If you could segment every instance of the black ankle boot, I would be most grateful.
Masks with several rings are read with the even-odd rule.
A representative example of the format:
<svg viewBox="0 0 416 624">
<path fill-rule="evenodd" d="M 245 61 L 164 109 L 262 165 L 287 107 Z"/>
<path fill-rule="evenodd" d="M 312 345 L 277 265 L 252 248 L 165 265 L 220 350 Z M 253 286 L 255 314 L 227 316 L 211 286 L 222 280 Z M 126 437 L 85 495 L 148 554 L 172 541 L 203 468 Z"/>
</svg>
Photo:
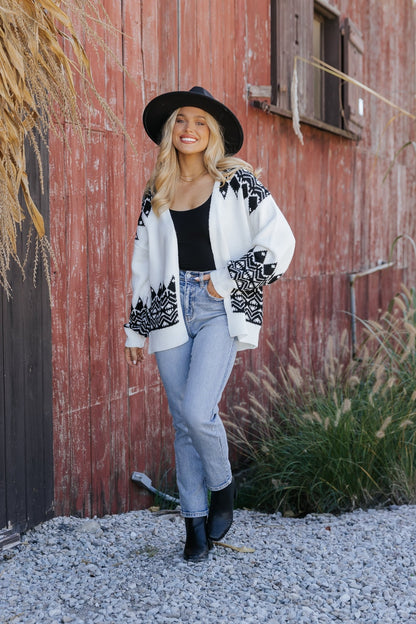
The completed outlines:
<svg viewBox="0 0 416 624">
<path fill-rule="evenodd" d="M 233 520 L 233 514 L 235 487 L 235 484 L 234 480 L 225 488 L 221 490 L 211 492 L 211 499 L 207 525 L 207 531 L 208 539 L 215 541 L 218 541 L 222 539 L 231 527 Z"/>
<path fill-rule="evenodd" d="M 186 536 L 186 541 L 183 555 L 185 560 L 197 562 L 206 559 L 208 555 L 210 545 L 207 537 L 206 526 L 206 516 L 202 517 L 190 518 L 185 518 Z"/>
</svg>

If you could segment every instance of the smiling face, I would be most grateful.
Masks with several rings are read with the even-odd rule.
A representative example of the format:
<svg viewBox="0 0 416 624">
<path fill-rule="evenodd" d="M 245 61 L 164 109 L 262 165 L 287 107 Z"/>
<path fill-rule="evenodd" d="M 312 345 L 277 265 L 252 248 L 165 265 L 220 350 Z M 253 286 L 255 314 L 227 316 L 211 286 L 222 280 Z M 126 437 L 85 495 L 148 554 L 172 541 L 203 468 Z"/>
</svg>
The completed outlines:
<svg viewBox="0 0 416 624">
<path fill-rule="evenodd" d="M 201 109 L 194 107 L 183 107 L 178 112 L 173 129 L 172 140 L 174 146 L 180 153 L 188 155 L 200 153 L 206 150 L 209 141 L 210 131 L 206 121 L 206 113 Z"/>
</svg>

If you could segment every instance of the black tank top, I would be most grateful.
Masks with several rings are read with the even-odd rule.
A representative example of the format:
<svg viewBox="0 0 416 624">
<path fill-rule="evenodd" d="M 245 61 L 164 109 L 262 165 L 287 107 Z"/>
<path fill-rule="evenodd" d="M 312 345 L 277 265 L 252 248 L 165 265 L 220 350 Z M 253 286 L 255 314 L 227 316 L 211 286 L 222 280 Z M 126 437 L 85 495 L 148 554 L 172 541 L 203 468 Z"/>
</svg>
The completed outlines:
<svg viewBox="0 0 416 624">
<path fill-rule="evenodd" d="M 180 270 L 203 271 L 215 270 L 215 265 L 209 235 L 209 216 L 211 195 L 203 204 L 193 209 L 182 211 L 170 211 L 175 228 L 178 242 L 179 266 Z"/>
</svg>

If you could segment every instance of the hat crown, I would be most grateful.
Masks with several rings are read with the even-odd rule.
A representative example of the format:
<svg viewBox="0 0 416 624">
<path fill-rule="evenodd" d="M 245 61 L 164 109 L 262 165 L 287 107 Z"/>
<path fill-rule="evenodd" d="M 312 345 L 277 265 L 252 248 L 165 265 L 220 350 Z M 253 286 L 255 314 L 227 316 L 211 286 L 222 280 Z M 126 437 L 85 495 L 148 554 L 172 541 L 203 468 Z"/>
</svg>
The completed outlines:
<svg viewBox="0 0 416 624">
<path fill-rule="evenodd" d="M 202 87 L 198 86 L 193 86 L 189 91 L 189 93 L 194 93 L 192 94 L 200 95 L 214 99 L 212 95 L 209 91 Z"/>
</svg>

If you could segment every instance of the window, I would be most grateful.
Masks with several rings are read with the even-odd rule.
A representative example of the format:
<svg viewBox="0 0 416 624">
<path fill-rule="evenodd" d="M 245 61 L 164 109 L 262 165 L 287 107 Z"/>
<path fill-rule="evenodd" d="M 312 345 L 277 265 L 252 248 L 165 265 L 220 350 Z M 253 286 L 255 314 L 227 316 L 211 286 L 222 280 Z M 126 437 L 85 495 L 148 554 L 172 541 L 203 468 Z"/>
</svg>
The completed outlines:
<svg viewBox="0 0 416 624">
<path fill-rule="evenodd" d="M 341 43 L 339 14 L 324 8 L 322 4 L 314 1 L 313 10 L 313 35 L 312 56 L 323 61 L 337 69 L 341 69 Z M 314 77 L 314 118 L 325 122 L 336 127 L 342 127 L 342 87 L 339 79 L 328 73 L 314 67 L 313 71 Z"/>
<path fill-rule="evenodd" d="M 363 47 L 361 34 L 349 19 L 341 20 L 340 12 L 325 0 L 271 0 L 272 47 L 271 62 L 271 111 L 290 114 L 292 109 L 291 94 L 291 87 L 295 58 L 299 57 L 296 63 L 298 78 L 298 108 L 302 120 L 312 122 L 321 127 L 336 128 L 357 134 L 362 127 L 362 101 L 359 100 L 357 88 L 335 76 L 312 65 L 313 58 L 319 59 L 361 81 Z"/>
</svg>

